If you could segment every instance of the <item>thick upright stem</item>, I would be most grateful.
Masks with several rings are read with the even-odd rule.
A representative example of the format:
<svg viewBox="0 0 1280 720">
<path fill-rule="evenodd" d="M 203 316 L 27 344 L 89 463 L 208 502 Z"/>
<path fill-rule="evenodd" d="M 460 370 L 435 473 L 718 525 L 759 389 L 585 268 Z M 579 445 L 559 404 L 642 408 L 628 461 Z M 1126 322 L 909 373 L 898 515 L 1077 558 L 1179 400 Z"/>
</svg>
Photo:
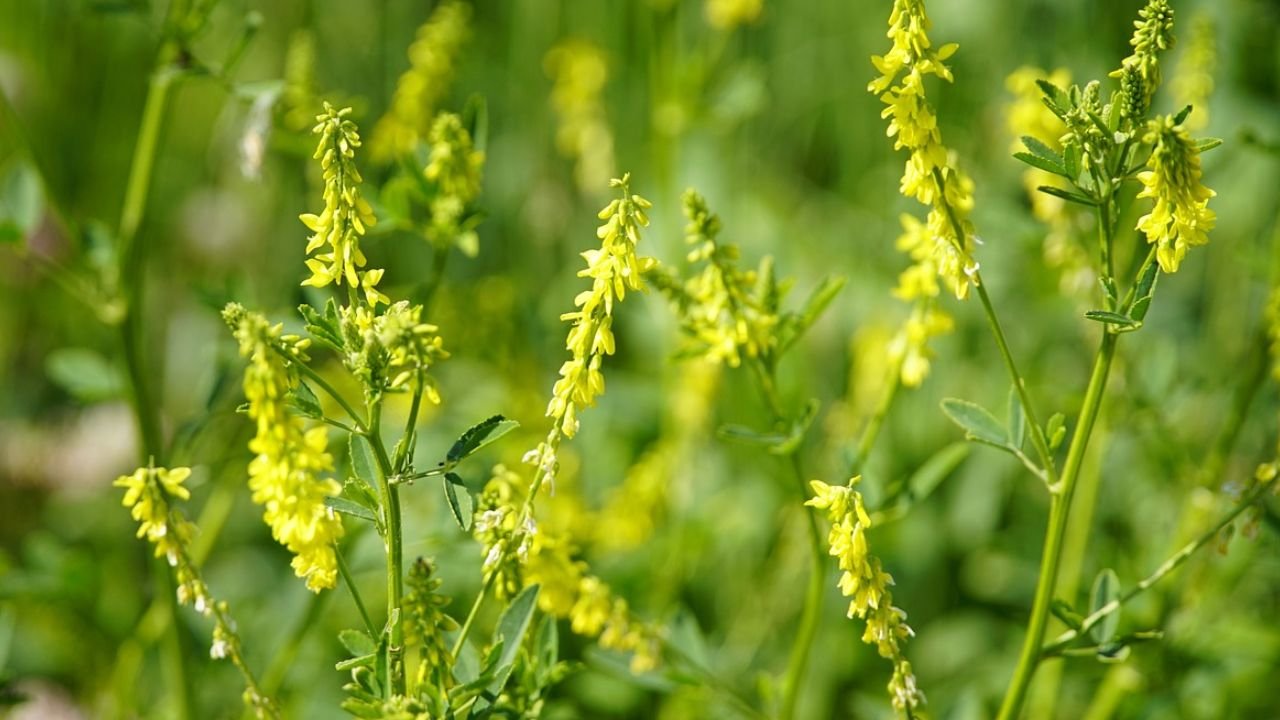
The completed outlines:
<svg viewBox="0 0 1280 720">
<path fill-rule="evenodd" d="M 403 666 L 403 619 L 401 611 L 403 591 L 403 572 L 401 510 L 397 486 L 389 482 L 394 469 L 382 443 L 380 430 L 381 422 L 381 399 L 369 402 L 369 430 L 366 437 L 372 447 L 376 459 L 378 480 L 384 504 L 386 528 L 385 544 L 387 557 L 387 615 L 390 628 L 386 654 L 386 660 L 390 680 L 386 687 L 386 695 L 403 694 L 405 687 L 405 676 Z"/>
<path fill-rule="evenodd" d="M 998 715 L 998 720 L 1013 720 L 1019 716 L 1040 657 L 1040 650 L 1053 598 L 1072 498 L 1090 436 L 1100 409 L 1118 337 L 1115 333 L 1105 332 L 1095 359 L 1076 431 L 1072 438 L 1060 480 L 1052 488 L 1050 514 L 1032 611 L 1018 664 Z"/>
</svg>

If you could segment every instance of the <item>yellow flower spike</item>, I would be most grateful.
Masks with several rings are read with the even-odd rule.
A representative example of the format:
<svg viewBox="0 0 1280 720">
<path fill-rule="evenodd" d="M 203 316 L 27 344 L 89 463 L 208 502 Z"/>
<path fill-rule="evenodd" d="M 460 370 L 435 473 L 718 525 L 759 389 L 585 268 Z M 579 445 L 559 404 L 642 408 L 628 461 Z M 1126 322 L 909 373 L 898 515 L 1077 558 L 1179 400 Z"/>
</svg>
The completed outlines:
<svg viewBox="0 0 1280 720">
<path fill-rule="evenodd" d="M 899 712 L 910 713 L 924 703 L 924 696 L 917 686 L 903 649 L 904 640 L 914 634 L 906 622 L 906 613 L 892 604 L 892 595 L 889 589 L 893 584 L 893 577 L 883 570 L 879 559 L 871 555 L 866 534 L 872 523 L 860 493 L 854 489 L 861 477 L 853 477 L 847 486 L 834 486 L 815 480 L 809 484 L 815 495 L 804 504 L 825 512 L 832 525 L 828 538 L 829 554 L 837 559 L 837 564 L 842 572 L 838 585 L 842 595 L 850 599 L 847 615 L 865 620 L 866 626 L 862 638 L 865 643 L 875 646 L 880 655 L 894 663 L 894 674 L 888 687 L 892 703 Z"/>
<path fill-rule="evenodd" d="M 1138 177 L 1143 186 L 1138 198 L 1153 198 L 1155 202 L 1151 211 L 1139 219 L 1137 226 L 1157 248 L 1157 258 L 1162 271 L 1176 273 L 1189 247 L 1208 244 L 1207 233 L 1215 227 L 1216 214 L 1206 206 L 1215 193 L 1202 184 L 1199 151 L 1183 126 L 1174 124 L 1172 116 L 1148 122 L 1144 141 L 1155 145 L 1149 163 L 1151 170 L 1140 173 Z"/>
<path fill-rule="evenodd" d="M 399 78 L 387 112 L 374 126 L 371 152 L 376 161 L 383 162 L 397 155 L 411 151 L 420 140 L 428 137 L 436 106 L 445 98 L 455 73 L 456 59 L 470 35 L 471 5 L 460 0 L 446 0 L 438 5 L 424 24 L 418 29 L 415 40 L 408 48 L 409 67 Z"/>
<path fill-rule="evenodd" d="M 556 45 L 545 55 L 544 68 L 554 84 L 551 93 L 551 104 L 559 122 L 556 135 L 557 146 L 561 154 L 575 161 L 574 177 L 580 189 L 593 191 L 614 173 L 614 137 L 606 117 L 603 93 L 610 72 L 604 52 L 594 44 L 580 40 L 567 40 Z M 600 219 L 608 216 L 603 211 Z"/>
<path fill-rule="evenodd" d="M 287 397 L 296 380 L 284 355 L 289 354 L 301 362 L 304 341 L 287 341 L 280 325 L 271 326 L 263 317 L 232 304 L 222 313 L 239 341 L 241 354 L 250 360 L 243 379 L 249 417 L 256 423 L 256 434 L 248 446 L 255 455 L 249 465 L 249 485 L 254 502 L 264 507 L 264 519 L 271 528 L 273 537 L 295 555 L 291 565 L 313 593 L 336 586 L 337 568 L 334 545 L 343 535 L 343 525 L 335 512 L 325 504 L 325 498 L 339 494 L 342 488 L 336 481 L 319 475 L 333 469 L 333 458 L 327 451 L 327 430 L 322 426 L 305 430 L 302 419 L 288 414 Z"/>
<path fill-rule="evenodd" d="M 306 252 L 311 253 L 327 246 L 327 251 L 308 259 L 305 264 L 312 274 L 301 284 L 305 286 L 324 287 L 331 283 L 342 284 L 344 280 L 354 289 L 360 285 L 358 270 L 367 263 L 359 245 L 360 239 L 376 221 L 371 207 L 360 194 L 361 177 L 354 163 L 355 148 L 362 146 L 356 125 L 349 118 L 351 108 L 336 110 L 326 102 L 313 132 L 321 137 L 314 158 L 322 161 L 325 209 L 321 214 L 302 214 L 299 219 L 313 233 L 308 242 Z M 366 286 L 366 294 L 372 288 Z"/>
</svg>

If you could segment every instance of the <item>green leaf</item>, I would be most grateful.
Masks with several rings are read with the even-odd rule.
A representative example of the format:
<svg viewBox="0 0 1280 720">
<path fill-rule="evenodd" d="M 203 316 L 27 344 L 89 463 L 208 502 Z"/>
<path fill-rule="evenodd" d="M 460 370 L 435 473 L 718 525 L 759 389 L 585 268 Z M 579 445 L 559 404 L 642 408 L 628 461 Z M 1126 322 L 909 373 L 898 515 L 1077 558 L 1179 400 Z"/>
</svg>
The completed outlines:
<svg viewBox="0 0 1280 720">
<path fill-rule="evenodd" d="M 317 397 L 307 384 L 303 381 L 299 381 L 297 385 L 290 391 L 287 397 L 288 404 L 301 415 L 314 419 L 324 419 L 323 410 Z"/>
<path fill-rule="evenodd" d="M 474 707 L 474 712 L 480 713 L 492 705 L 492 698 L 497 698 L 509 677 L 536 608 L 536 601 L 539 589 L 539 585 L 531 585 L 522 590 L 510 603 L 499 620 L 494 637 L 494 644 L 501 642 L 502 648 L 493 667 L 497 667 L 494 677 L 487 686 L 484 694 L 479 697 Z"/>
<path fill-rule="evenodd" d="M 1052 186 L 1042 185 L 1037 187 L 1038 191 L 1076 203 L 1092 207 L 1098 205 L 1095 201 L 1084 195 Z"/>
<path fill-rule="evenodd" d="M 375 653 L 368 653 L 368 654 L 352 657 L 341 661 L 335 664 L 335 669 L 339 671 L 343 671 L 358 667 L 373 667 L 376 663 L 379 656 Z"/>
<path fill-rule="evenodd" d="M 773 432 L 761 432 L 745 426 L 730 424 L 718 428 L 716 434 L 721 439 L 768 447 L 776 446 L 786 442 L 789 438 L 788 434 Z"/>
<path fill-rule="evenodd" d="M 450 471 L 443 476 L 442 481 L 448 505 L 455 521 L 464 532 L 469 532 L 473 513 L 473 502 L 461 478 Z M 456 488 L 463 487 L 463 493 L 459 497 Z"/>
<path fill-rule="evenodd" d="M 827 276 L 812 292 L 799 313 L 788 315 L 784 330 L 780 331 L 778 343 L 779 353 L 784 352 L 803 336 L 803 334 L 815 324 L 846 284 L 847 279 L 841 276 Z"/>
<path fill-rule="evenodd" d="M 27 162 L 13 162 L 5 171 L 0 180 L 0 243 L 21 242 L 35 230 L 44 213 L 44 196 L 39 172 Z"/>
<path fill-rule="evenodd" d="M 1181 109 L 1173 118 L 1173 125 L 1181 125 L 1193 110 L 1193 106 L 1189 104 Z"/>
<path fill-rule="evenodd" d="M 1040 156 L 1025 152 L 1020 151 L 1013 153 L 1013 157 L 1033 167 L 1068 178 L 1071 177 L 1064 165 L 1055 163 Z"/>
<path fill-rule="evenodd" d="M 50 353 L 45 362 L 45 370 L 50 380 L 66 391 L 80 402 L 88 404 L 119 398 L 123 395 L 125 384 L 120 372 L 105 358 L 95 351 L 84 348 L 61 348 Z"/>
<path fill-rule="evenodd" d="M 1011 387 L 1007 401 L 1007 434 L 1012 447 L 1020 450 L 1025 442 L 1026 424 L 1020 397 L 1016 387 Z"/>
<path fill-rule="evenodd" d="M 1005 427 L 988 411 L 980 405 L 969 401 L 953 398 L 946 398 L 941 403 L 942 410 L 952 421 L 966 431 L 966 438 L 1001 447 L 1008 447 L 1009 441 Z"/>
<path fill-rule="evenodd" d="M 1079 176 L 1081 169 L 1080 163 L 1081 159 L 1081 149 L 1079 145 L 1075 143 L 1068 143 L 1064 148 L 1064 166 L 1068 174 L 1068 178 L 1074 183 Z"/>
<path fill-rule="evenodd" d="M 377 523 L 376 514 L 358 503 L 340 496 L 331 496 L 324 499 L 324 504 L 329 507 L 338 512 Z"/>
<path fill-rule="evenodd" d="M 1047 80 L 1037 78 L 1036 83 L 1039 87 L 1044 95 L 1043 101 L 1057 116 L 1062 117 L 1071 103 L 1070 98 L 1065 91 Z"/>
<path fill-rule="evenodd" d="M 495 415 L 469 428 L 462 434 L 449 450 L 446 457 L 448 463 L 454 464 L 468 457 L 487 445 L 495 441 L 519 426 L 518 422 L 506 419 L 501 415 Z"/>
<path fill-rule="evenodd" d="M 327 303 L 323 314 L 308 304 L 299 305 L 298 311 L 303 318 L 306 330 L 314 339 L 338 351 L 342 351 L 344 346 L 336 305 L 332 298 Z"/>
<path fill-rule="evenodd" d="M 1141 323 L 1128 316 L 1118 313 L 1102 310 L 1089 310 L 1084 315 L 1087 319 L 1106 324 L 1119 326 L 1123 328 L 1128 328 L 1135 329 L 1141 325 Z"/>
<path fill-rule="evenodd" d="M 1222 138 L 1207 137 L 1198 139 L 1195 142 L 1195 148 L 1198 153 L 1203 153 L 1213 149 L 1223 144 Z"/>
<path fill-rule="evenodd" d="M 1062 157 L 1055 151 L 1043 142 L 1032 136 L 1022 136 L 1021 141 L 1031 154 L 1056 166 L 1062 167 L 1063 163 Z"/>
<path fill-rule="evenodd" d="M 1091 592 L 1091 604 L 1089 614 L 1094 614 L 1102 608 L 1120 597 L 1120 583 L 1117 575 L 1112 569 L 1108 568 L 1099 572 L 1094 581 Z M 1118 609 L 1106 616 L 1090 629 L 1090 634 L 1094 641 L 1101 645 L 1108 643 L 1115 637 L 1119 622 L 1120 611 Z"/>
<path fill-rule="evenodd" d="M 359 480 L 372 487 L 372 479 L 377 477 L 376 466 L 368 440 L 359 434 L 351 434 L 349 440 L 349 457 L 353 473 Z"/>
<path fill-rule="evenodd" d="M 910 476 L 906 483 L 912 502 L 920 502 L 929 496 L 968 456 L 970 448 L 966 442 L 954 442 L 933 455 Z"/>
<path fill-rule="evenodd" d="M 377 646 L 373 639 L 364 631 L 353 629 L 344 629 L 338 633 L 338 639 L 352 656 L 373 655 L 377 650 Z"/>
</svg>

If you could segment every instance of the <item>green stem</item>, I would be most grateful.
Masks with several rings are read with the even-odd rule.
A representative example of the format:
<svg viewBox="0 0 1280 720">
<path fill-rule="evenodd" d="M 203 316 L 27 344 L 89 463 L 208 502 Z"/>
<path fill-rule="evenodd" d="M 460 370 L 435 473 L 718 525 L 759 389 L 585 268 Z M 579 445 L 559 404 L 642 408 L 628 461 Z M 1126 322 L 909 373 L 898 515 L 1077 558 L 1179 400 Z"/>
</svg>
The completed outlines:
<svg viewBox="0 0 1280 720">
<path fill-rule="evenodd" d="M 367 435 L 369 431 L 369 425 L 371 421 L 365 421 L 343 396 L 336 391 L 327 381 L 314 370 L 281 347 L 273 344 L 271 348 L 284 357 L 305 376 L 336 401 L 358 427 L 361 434 Z"/>
<path fill-rule="evenodd" d="M 378 471 L 377 478 L 384 502 L 386 529 L 385 543 L 387 558 L 387 612 L 389 627 L 389 635 L 386 652 L 386 661 L 390 679 L 385 688 L 386 696 L 405 693 L 405 678 L 403 666 L 403 620 L 401 613 L 403 590 L 403 576 L 401 510 L 397 487 L 389 482 L 394 469 L 382 443 L 380 430 L 382 401 L 379 396 L 368 403 L 369 427 L 365 435 L 374 451 Z"/>
<path fill-rule="evenodd" d="M 264 673 L 260 685 L 260 692 L 268 697 L 276 697 L 297 657 L 303 641 L 310 630 L 315 629 L 331 593 L 310 594 L 305 612 L 297 619 L 284 644 L 275 654 L 270 665 Z M 342 578 L 351 587 L 346 575 Z M 340 559 L 339 565 L 341 573 L 342 564 Z"/>
<path fill-rule="evenodd" d="M 359 592 L 358 586 L 354 581 L 351 571 L 340 548 L 335 547 L 335 554 L 339 572 L 347 588 L 371 638 L 375 638 L 380 634 L 375 626 Z"/>
<path fill-rule="evenodd" d="M 1063 633 L 1038 651 L 1040 657 L 1052 657 L 1062 652 L 1077 638 L 1087 633 L 1108 616 L 1147 590 L 1183 564 L 1200 549 L 1215 539 L 1227 526 L 1265 494 L 1276 487 L 1278 480 L 1274 479 L 1265 483 L 1258 483 L 1239 503 L 1208 531 L 1189 543 L 1162 563 L 1154 572 L 1124 594 L 1099 608 L 1083 620 L 1080 627 Z"/>
<path fill-rule="evenodd" d="M 891 363 L 889 375 L 886 386 L 871 417 L 868 421 L 861 434 L 848 470 L 846 475 L 851 478 L 860 474 L 863 466 L 867 460 L 901 386 L 901 361 Z"/>
<path fill-rule="evenodd" d="M 1096 357 L 1080 414 L 1079 425 L 1072 438 L 1060 480 L 1052 486 L 1050 514 L 1032 611 L 1018 664 L 998 715 L 998 720 L 1013 720 L 1019 716 L 1029 687 L 1041 656 L 1040 647 L 1049 615 L 1058 574 L 1072 498 L 1087 445 L 1099 412 L 1116 346 L 1118 335 L 1106 331 Z"/>
<path fill-rule="evenodd" d="M 496 573 L 486 578 L 455 640 L 451 653 L 452 657 L 457 658 L 461 650 L 488 593 L 491 589 L 497 577 Z"/>
<path fill-rule="evenodd" d="M 808 538 L 810 547 L 810 571 L 800 623 L 794 640 L 782 686 L 782 697 L 779 717 L 783 720 L 794 718 L 801 684 L 804 677 L 821 613 L 824 595 L 825 553 L 817 517 L 812 513 L 806 512 Z M 781 424 L 786 420 L 777 391 L 776 367 L 772 359 L 757 358 L 751 365 L 755 371 L 761 391 L 775 424 Z M 808 497 L 804 474 L 797 448 L 789 457 L 797 490 L 803 503 Z"/>
<path fill-rule="evenodd" d="M 970 275 L 1008 374 L 1016 390 L 1031 431 L 1031 438 L 1044 469 L 1044 480 L 1051 486 L 1055 480 L 1056 472 L 1053 457 L 1022 375 L 1018 370 L 997 314 L 990 300 L 980 273 L 975 264 Z M 939 200 L 953 229 L 958 251 L 968 254 L 961 241 L 969 234 L 946 199 L 946 181 L 939 168 L 934 167 L 933 172 Z"/>
<path fill-rule="evenodd" d="M 824 595 L 825 563 L 823 543 L 816 513 L 806 512 L 810 550 L 810 571 L 802 615 L 792 648 L 786 674 L 783 680 L 780 719 L 789 720 L 794 717 L 799 695 L 799 690 L 804 677 L 821 613 Z M 809 499 L 798 455 L 792 453 L 791 463 L 802 502 Z"/>
</svg>

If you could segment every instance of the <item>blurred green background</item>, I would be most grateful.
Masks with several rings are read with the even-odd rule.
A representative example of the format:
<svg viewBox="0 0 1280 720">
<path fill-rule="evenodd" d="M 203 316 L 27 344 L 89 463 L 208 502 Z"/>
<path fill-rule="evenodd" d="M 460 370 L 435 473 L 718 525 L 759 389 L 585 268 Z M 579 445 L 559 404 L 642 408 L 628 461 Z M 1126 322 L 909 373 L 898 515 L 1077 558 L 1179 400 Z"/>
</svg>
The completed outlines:
<svg viewBox="0 0 1280 720">
<path fill-rule="evenodd" d="M 489 461 L 512 463 L 546 431 L 541 413 L 563 355 L 564 313 L 581 287 L 579 252 L 591 246 L 608 175 L 626 172 L 655 209 L 641 251 L 676 267 L 684 262 L 680 192 L 692 185 L 705 195 L 749 264 L 770 253 L 800 298 L 832 272 L 849 279 L 833 308 L 781 367 L 790 408 L 817 397 L 823 408 L 804 454 L 808 474 L 836 483 L 883 382 L 883 341 L 907 314 L 890 292 L 905 261 L 894 249 L 899 213 L 919 210 L 896 193 L 903 158 L 886 138 L 868 56 L 885 51 L 889 1 L 766 0 L 754 21 L 717 27 L 702 0 L 478 2 L 442 108 L 458 111 L 475 95 L 488 105 L 479 256 L 452 256 L 431 314 L 453 356 L 437 370 L 445 401 L 420 431 L 420 455 L 438 456 L 467 425 L 498 412 L 523 422 L 522 432 L 489 449 Z M 111 481 L 139 463 L 113 314 L 112 246 L 166 4 L 159 0 L 0 0 L 0 204 L 5 214 L 0 259 L 0 683 L 31 700 L 14 717 L 175 717 L 167 679 L 173 656 L 185 658 L 194 717 L 239 717 L 239 680 L 231 667 L 208 660 L 206 622 L 186 611 L 176 648 L 144 613 L 163 588 Z M 191 514 L 207 523 L 209 584 L 232 604 L 254 667 L 274 667 L 289 717 L 339 717 L 338 630 L 358 623 L 345 594 L 312 601 L 242 489 L 250 424 L 238 413 L 240 358 L 217 312 L 231 298 L 295 325 L 294 306 L 325 295 L 300 288 L 305 231 L 296 216 L 321 206 L 305 106 L 322 98 L 351 106 L 367 137 L 388 105 L 412 38 L 434 3 L 220 0 L 181 60 L 192 70 L 174 87 L 140 239 L 145 249 L 144 342 L 172 463 L 196 467 Z M 1258 334 L 1280 236 L 1280 5 L 1272 0 L 1175 1 L 1180 36 L 1193 15 L 1211 23 L 1218 51 L 1206 130 L 1226 143 L 1205 157 L 1205 183 L 1217 191 L 1218 228 L 1176 276 L 1165 277 L 1145 329 L 1125 338 L 1086 471 L 1102 478 L 1075 603 L 1081 607 L 1096 571 L 1110 566 L 1129 587 L 1226 506 L 1222 483 L 1239 487 L 1274 450 L 1277 400 Z M 563 486 L 546 513 L 577 532 L 586 558 L 645 617 L 672 625 L 676 640 L 749 696 L 784 668 L 807 566 L 801 514 L 780 459 L 715 438 L 721 424 L 763 424 L 749 373 L 675 362 L 679 334 L 664 298 L 653 292 L 622 309 L 617 354 L 607 363 L 608 391 L 571 444 Z M 1021 66 L 1068 67 L 1076 79 L 1102 78 L 1126 53 L 1137 1 L 933 0 L 934 42 L 959 42 L 952 85 L 929 86 L 946 140 L 975 181 L 983 273 L 1043 413 L 1077 409 L 1099 328 L 1080 316 L 1098 303 L 1092 288 L 1063 290 L 1060 269 L 1045 266 L 1042 227 L 1031 217 L 1007 130 L 1005 77 Z M 871 537 L 918 635 L 907 648 L 936 718 L 989 717 L 1009 679 L 1031 601 L 1047 505 L 1044 489 L 1010 458 L 976 446 L 928 498 Z M 1121 666 L 1079 658 L 1049 662 L 1042 675 L 1065 669 L 1058 716 L 1080 718 L 1092 707 L 1126 718 L 1280 718 L 1280 557 L 1274 516 L 1223 555 L 1209 550 L 1123 612 L 1121 631 L 1164 629 L 1164 640 L 1140 645 Z M 1008 384 L 977 305 L 945 301 L 958 326 L 939 340 L 931 379 L 899 398 L 864 476 L 870 505 L 961 436 L 937 408 L 950 395 L 1003 409 Z M 558 718 L 732 718 L 715 698 L 657 677 L 634 680 L 564 631 L 565 652 L 585 665 L 557 689 L 545 715 Z M 806 718 L 888 718 L 887 665 L 860 642 L 861 624 L 844 618 L 832 567 L 828 601 L 800 712 Z M 455 617 L 464 614 L 479 584 L 477 545 L 457 532 L 433 486 L 408 491 L 407 553 L 437 557 Z M 596 48 L 607 71 L 585 160 L 557 145 L 553 47 Z M 419 238 L 392 230 L 365 241 L 372 266 L 388 268 L 382 289 L 401 297 L 432 273 L 432 251 Z M 617 489 L 648 473 L 650 527 L 629 515 Z M 353 552 L 356 575 L 379 587 L 381 553 L 369 536 Z M 311 41 L 315 57 L 283 85 L 289 54 Z M 248 22 L 255 27 L 233 74 L 210 72 L 241 44 Z M 389 171 L 361 158 L 371 197 Z M 274 92 L 310 87 L 292 116 Z M 1166 78 L 1177 74 L 1183 44 L 1166 54 Z M 655 469 L 637 465 L 652 450 L 665 460 Z"/>
</svg>

